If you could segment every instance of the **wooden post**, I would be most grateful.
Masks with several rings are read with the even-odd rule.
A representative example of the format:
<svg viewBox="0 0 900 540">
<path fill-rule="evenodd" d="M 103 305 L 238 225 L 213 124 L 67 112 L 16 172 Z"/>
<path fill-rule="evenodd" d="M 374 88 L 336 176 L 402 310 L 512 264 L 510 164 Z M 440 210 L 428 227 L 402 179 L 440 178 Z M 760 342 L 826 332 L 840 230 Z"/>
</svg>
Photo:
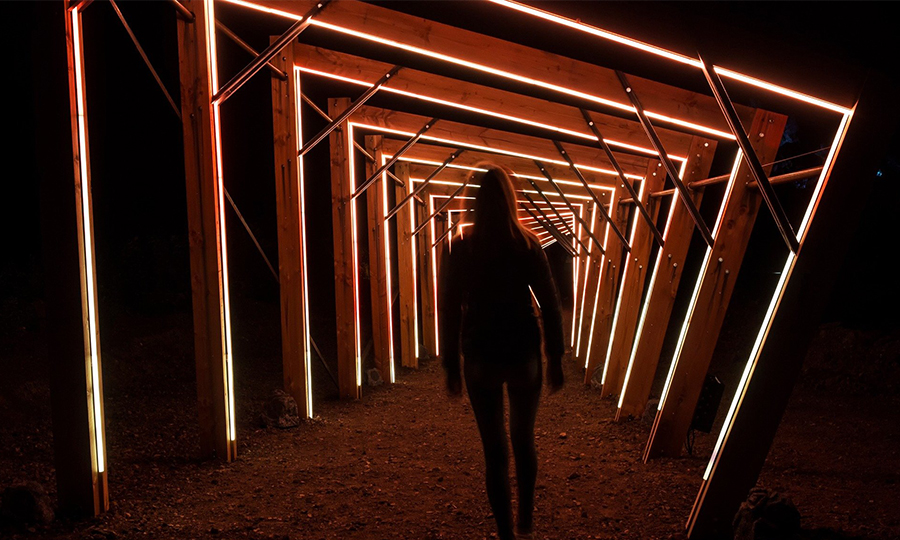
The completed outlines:
<svg viewBox="0 0 900 540">
<path fill-rule="evenodd" d="M 620 271 L 624 258 L 627 254 L 621 242 L 613 235 L 608 235 L 610 239 L 605 257 L 601 258 L 594 298 L 586 349 L 584 384 L 589 385 L 594 373 L 605 359 L 611 334 L 612 322 L 612 314 L 618 291 Z M 614 216 L 615 225 L 622 230 L 627 225 L 628 207 L 618 204 L 618 190 L 611 195 L 612 205 L 609 216 Z"/>
<path fill-rule="evenodd" d="M 368 230 L 370 288 L 371 293 L 373 349 L 375 366 L 381 374 L 384 381 L 390 383 L 394 381 L 392 322 L 390 269 L 387 265 L 390 258 L 389 247 L 386 243 L 388 237 L 384 220 L 387 190 L 386 175 L 382 174 L 366 191 Z M 382 148 L 382 135 L 365 137 L 365 146 L 368 152 L 375 157 L 375 162 L 367 161 L 365 168 L 367 178 L 374 174 L 382 164 L 383 153 Z"/>
<path fill-rule="evenodd" d="M 47 310 L 48 351 L 53 429 L 54 458 L 60 515 L 76 517 L 94 516 L 109 509 L 98 321 L 88 138 L 84 82 L 81 14 L 78 8 L 64 9 L 62 1 L 46 6 L 58 24 L 39 45 L 43 67 L 47 69 L 45 87 L 36 90 L 37 144 L 46 162 L 37 168 L 41 183 L 41 224 Z M 66 85 L 63 52 L 67 52 L 69 109 L 59 99 L 58 90 Z M 65 134 L 66 121 L 71 125 L 71 140 Z M 65 148 L 70 142 L 72 151 Z"/>
<path fill-rule="evenodd" d="M 193 315 L 200 433 L 200 449 L 203 456 L 230 461 L 236 457 L 236 445 L 231 367 L 231 346 L 225 227 L 221 173 L 218 169 L 219 137 L 217 130 L 218 107 L 212 107 L 210 99 L 214 92 L 215 58 L 209 58 L 208 40 L 214 39 L 214 35 L 208 36 L 208 20 L 214 18 L 214 13 L 206 11 L 206 4 L 199 0 L 192 0 L 183 4 L 196 15 L 193 23 L 177 20 L 181 87 L 181 99 L 190 249 Z"/>
<path fill-rule="evenodd" d="M 437 356 L 436 327 L 435 294 L 433 283 L 433 275 L 435 262 L 432 258 L 431 242 L 427 239 L 431 238 L 430 229 L 415 236 L 418 262 L 418 277 L 422 324 L 421 329 L 422 345 L 429 356 Z M 428 203 L 424 205 L 412 201 L 417 217 L 417 224 L 421 224 L 430 214 Z M 429 200 L 426 193 L 424 199 Z"/>
<path fill-rule="evenodd" d="M 580 298 L 581 300 L 577 308 L 577 315 L 573 329 L 574 345 L 572 353 L 573 358 L 583 362 L 586 347 L 582 350 L 582 340 L 584 336 L 586 344 L 586 333 L 590 331 L 590 324 L 594 298 L 597 286 L 597 277 L 603 257 L 597 249 L 593 257 L 589 254 L 585 259 L 582 269 Z M 608 224 L 603 224 L 602 220 L 598 220 L 599 213 L 594 204 L 592 207 L 590 225 L 592 232 L 596 231 L 597 223 L 608 228 Z M 591 244 L 592 250 L 597 248 Z"/>
<path fill-rule="evenodd" d="M 673 365 L 661 398 L 659 408 L 644 455 L 644 461 L 663 455 L 670 456 L 679 455 L 693 416 L 743 258 L 761 201 L 758 190 L 747 188 L 749 170 L 742 161 L 726 195 L 714 233 L 715 243 L 709 248 L 700 271 L 699 279 L 673 360 Z M 778 148 L 786 121 L 785 116 L 758 110 L 748 131 L 760 159 L 765 163 L 773 161 Z"/>
<path fill-rule="evenodd" d="M 757 480 L 799 374 L 808 345 L 816 330 L 830 290 L 840 270 L 840 261 L 848 248 L 855 228 L 847 225 L 857 222 L 879 165 L 895 131 L 900 113 L 896 100 L 897 87 L 871 72 L 854 109 L 848 129 L 835 139 L 836 159 L 826 165 L 823 190 L 818 200 L 809 201 L 812 211 L 807 232 L 798 229 L 801 247 L 796 257 L 788 256 L 766 318 L 760 328 L 757 343 L 749 358 L 687 524 L 688 537 L 693 540 L 721 537 L 729 533 L 732 517 Z"/>
<path fill-rule="evenodd" d="M 272 60 L 273 64 L 289 75 L 287 81 L 272 77 L 272 91 L 278 248 L 279 280 L 280 286 L 283 377 L 284 390 L 294 398 L 301 416 L 311 418 L 313 414 L 310 369 L 311 360 L 308 321 L 308 291 L 306 277 L 306 249 L 305 208 L 303 158 L 297 156 L 302 139 L 299 102 L 300 78 L 294 73 L 293 48 L 289 46 Z"/>
<path fill-rule="evenodd" d="M 649 397 L 663 343 L 695 226 L 694 222 L 679 196 L 674 194 L 675 199 L 668 219 L 664 246 L 658 253 L 651 280 L 651 285 L 642 308 L 641 318 L 631 351 L 615 419 L 617 421 L 633 416 L 640 416 L 643 412 Z M 685 183 L 707 178 L 715 151 L 717 142 L 694 136 L 688 155 L 688 164 L 685 170 Z M 694 192 L 693 201 L 699 208 L 703 193 L 702 189 Z"/>
<path fill-rule="evenodd" d="M 627 255 L 614 314 L 611 340 L 603 367 L 601 397 L 618 394 L 621 388 L 628 357 L 634 338 L 641 299 L 649 269 L 649 262 L 654 240 L 652 231 L 646 221 L 639 216 L 634 216 L 629 242 L 632 250 Z M 649 194 L 660 189 L 664 186 L 666 174 L 656 161 L 651 161 L 642 190 L 642 200 L 649 200 Z M 659 200 L 648 206 L 648 211 L 655 222 L 659 212 Z"/>
<path fill-rule="evenodd" d="M 401 208 L 396 215 L 398 280 L 400 321 L 401 365 L 405 367 L 418 368 L 418 321 L 416 296 L 417 282 L 417 269 L 416 244 L 410 235 L 415 227 L 413 219 L 416 201 L 410 201 Z M 401 201 L 414 189 L 409 174 L 409 163 L 401 162 L 395 166 L 396 175 L 406 186 L 395 185 L 396 201 Z"/>
<path fill-rule="evenodd" d="M 335 282 L 338 378 L 340 396 L 345 399 L 358 399 L 361 395 L 361 354 L 359 322 L 358 279 L 356 213 L 351 196 L 354 190 L 353 149 L 352 133 L 349 124 L 346 120 L 340 127 L 329 135 L 331 163 L 332 203 Z M 330 117 L 335 118 L 351 104 L 349 98 L 335 98 L 328 101 Z"/>
</svg>

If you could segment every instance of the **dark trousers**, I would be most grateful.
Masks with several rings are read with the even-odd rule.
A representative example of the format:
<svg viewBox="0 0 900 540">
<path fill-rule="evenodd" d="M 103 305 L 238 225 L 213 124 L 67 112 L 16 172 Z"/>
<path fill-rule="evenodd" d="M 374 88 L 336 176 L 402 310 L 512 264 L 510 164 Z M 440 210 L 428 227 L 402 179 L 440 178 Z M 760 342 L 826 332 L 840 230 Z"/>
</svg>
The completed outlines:
<svg viewBox="0 0 900 540">
<path fill-rule="evenodd" d="M 503 386 L 506 385 L 509 402 L 509 428 L 515 462 L 518 492 L 518 526 L 520 531 L 529 533 L 532 529 L 535 485 L 537 473 L 537 458 L 534 439 L 534 428 L 540 395 L 542 380 L 541 360 L 539 354 L 533 354 L 525 361 L 510 365 L 493 363 L 467 355 L 464 370 L 467 389 L 482 440 L 485 459 L 486 488 L 490 504 L 496 520 L 500 540 L 513 538 L 507 435 L 504 416 Z"/>
</svg>

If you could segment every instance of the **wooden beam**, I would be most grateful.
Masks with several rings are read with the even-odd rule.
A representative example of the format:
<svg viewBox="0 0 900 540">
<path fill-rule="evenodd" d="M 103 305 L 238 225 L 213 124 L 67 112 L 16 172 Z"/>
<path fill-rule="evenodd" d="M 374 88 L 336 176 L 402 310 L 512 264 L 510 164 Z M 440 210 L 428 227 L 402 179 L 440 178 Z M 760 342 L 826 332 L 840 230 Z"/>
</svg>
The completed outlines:
<svg viewBox="0 0 900 540">
<path fill-rule="evenodd" d="M 489 151 L 516 153 L 527 159 L 537 159 L 546 164 L 566 165 L 551 140 L 443 120 L 432 128 L 421 138 L 422 142 L 452 141 L 439 143 L 454 148 L 485 148 Z M 364 106 L 351 116 L 351 122 L 373 126 L 378 129 L 399 130 L 404 135 L 390 135 L 401 138 L 413 136 L 429 118 L 419 115 Z M 594 173 L 590 167 L 599 168 L 609 171 L 611 180 L 615 174 L 606 154 L 599 148 L 572 146 L 571 157 L 580 168 Z M 642 178 L 649 157 L 623 155 L 620 164 L 627 174 Z"/>
<path fill-rule="evenodd" d="M 583 363 L 587 350 L 586 343 L 592 320 L 594 299 L 597 289 L 597 283 L 601 264 L 606 259 L 602 256 L 593 256 L 588 255 L 581 269 L 581 281 L 580 298 L 575 325 L 573 332 L 574 340 L 572 356 Z M 609 224 L 603 224 L 597 210 L 592 206 L 590 224 L 591 230 L 598 231 L 598 224 L 605 232 L 603 236 L 608 248 L 609 240 Z"/>
<path fill-rule="evenodd" d="M 677 292 L 695 225 L 686 207 L 676 194 L 666 227 L 665 245 L 658 252 L 654 266 L 650 289 L 642 306 L 640 321 L 630 353 L 615 419 L 617 421 L 642 414 L 648 400 Z M 692 143 L 689 154 L 691 158 L 685 170 L 685 183 L 708 176 L 716 146 L 716 142 L 696 137 Z M 702 189 L 694 192 L 693 201 L 699 207 L 703 194 Z"/>
<path fill-rule="evenodd" d="M 433 241 L 429 241 L 430 233 L 414 236 L 417 256 L 417 281 L 421 323 L 420 328 L 421 344 L 428 356 L 437 356 L 435 294 L 433 275 L 435 271 L 431 245 Z M 430 214 L 428 203 L 429 199 L 427 193 L 424 197 L 426 204 L 413 203 L 417 224 L 422 223 Z"/>
<path fill-rule="evenodd" d="M 842 266 L 833 262 L 843 259 L 853 235 L 853 227 L 847 227 L 847 223 L 856 223 L 865 206 L 868 193 L 900 119 L 900 108 L 896 103 L 897 85 L 876 74 L 869 74 L 846 131 L 838 134 L 834 142 L 837 158 L 827 163 L 821 195 L 810 203 L 811 213 L 808 228 L 801 235 L 801 249 L 796 257 L 788 257 L 767 314 L 758 332 L 758 340 L 749 358 L 687 524 L 688 537 L 692 540 L 704 540 L 729 533 L 732 517 L 757 480 L 801 369 L 808 345 L 815 333 L 831 289 Z"/>
<path fill-rule="evenodd" d="M 385 210 L 386 186 L 383 173 L 366 192 L 369 254 L 369 274 L 372 316 L 372 331 L 374 363 L 386 383 L 392 383 L 394 371 L 393 362 L 391 291 L 389 270 L 387 263 L 389 256 L 385 243 L 387 237 L 384 218 Z M 365 167 L 366 178 L 371 177 L 381 165 L 383 156 L 381 145 L 382 136 L 366 136 L 365 141 L 366 150 L 375 157 L 375 162 L 367 161 Z"/>
<path fill-rule="evenodd" d="M 589 385 L 595 371 L 605 360 L 611 335 L 613 312 L 618 292 L 622 265 L 627 254 L 625 247 L 615 236 L 610 233 L 606 255 L 601 260 L 591 316 L 590 328 L 587 334 L 587 347 L 585 355 L 585 369 L 584 384 Z M 609 212 L 614 218 L 616 224 L 622 231 L 628 223 L 629 208 L 619 204 L 616 197 L 621 194 L 621 190 L 614 194 L 614 206 Z"/>
<path fill-rule="evenodd" d="M 746 185 L 750 173 L 743 161 L 738 168 L 735 179 L 726 194 L 715 231 L 713 246 L 708 249 L 698 277 L 698 281 L 675 354 L 659 408 L 644 455 L 644 461 L 660 456 L 676 456 L 680 454 L 715 347 L 759 207 L 760 199 L 758 191 L 749 189 Z M 785 116 L 758 110 L 749 131 L 755 149 L 763 163 L 772 161 L 777 151 L 786 121 Z"/>
<path fill-rule="evenodd" d="M 303 158 L 297 155 L 302 139 L 298 129 L 300 122 L 298 102 L 300 79 L 293 76 L 292 47 L 287 47 L 271 61 L 276 68 L 291 74 L 286 80 L 272 77 L 272 93 L 274 140 L 279 279 L 280 287 L 283 380 L 284 390 L 295 399 L 301 417 L 311 418 L 313 414 L 310 370 L 311 348 L 307 316 L 308 310 L 308 285 L 306 279 L 306 238 Z"/>
<path fill-rule="evenodd" d="M 340 127 L 329 135 L 331 161 L 332 211 L 334 254 L 338 381 L 340 397 L 346 399 L 357 399 L 361 397 L 361 352 L 359 320 L 357 240 L 355 203 L 351 199 L 354 189 L 352 176 L 354 172 L 351 161 L 353 149 L 352 132 L 346 120 Z M 333 119 L 339 116 L 352 102 L 347 98 L 334 98 L 328 100 L 328 113 Z"/>
<path fill-rule="evenodd" d="M 416 204 L 414 200 L 400 209 L 394 218 L 397 238 L 398 293 L 400 329 L 400 353 L 402 367 L 418 368 L 418 338 L 419 334 L 416 295 L 417 281 L 417 271 L 416 244 L 411 234 L 416 225 L 413 219 Z M 395 167 L 396 174 L 406 184 L 405 186 L 395 185 L 395 200 L 400 201 L 413 191 L 414 187 L 410 181 L 409 163 L 397 163 Z"/>
<path fill-rule="evenodd" d="M 629 352 L 633 343 L 641 299 L 649 271 L 649 264 L 652 248 L 655 241 L 652 229 L 640 215 L 634 215 L 629 240 L 631 250 L 624 264 L 620 287 L 613 314 L 613 322 L 611 340 L 603 362 L 601 398 L 619 393 L 624 376 Z M 664 185 L 666 174 L 656 161 L 650 164 L 647 170 L 647 179 L 641 187 L 643 201 L 649 201 L 649 193 L 659 189 Z M 661 205 L 657 202 L 646 207 L 655 224 Z"/>
<path fill-rule="evenodd" d="M 232 377 L 230 373 L 231 351 L 230 318 L 227 296 L 227 262 L 225 258 L 226 241 L 223 209 L 220 204 L 223 187 L 217 166 L 219 150 L 213 110 L 210 100 L 214 90 L 210 86 L 210 61 L 207 44 L 207 20 L 215 15 L 207 12 L 203 1 L 191 0 L 183 4 L 196 15 L 194 23 L 177 20 L 183 128 L 190 250 L 195 355 L 197 380 L 201 455 L 229 461 L 236 457 L 236 438 L 234 432 Z"/>
<path fill-rule="evenodd" d="M 521 126 L 528 131 L 543 130 L 548 138 L 562 137 L 586 146 L 596 146 L 596 140 L 578 109 L 550 101 L 481 85 L 468 83 L 455 79 L 405 67 L 381 91 L 444 105 L 451 116 L 457 111 L 465 111 L 465 116 L 490 125 L 496 123 L 500 115 L 509 126 Z M 333 76 L 369 84 L 376 82 L 393 65 L 309 45 L 297 44 L 295 48 L 296 65 L 318 77 Z M 655 158 L 655 153 L 649 144 L 639 123 L 633 120 L 594 112 L 591 117 L 617 153 L 634 153 L 634 149 L 626 149 L 622 144 L 645 148 L 643 155 Z M 665 147 L 673 157 L 685 159 L 690 143 L 690 135 L 666 129 L 659 129 L 659 135 Z"/>
<path fill-rule="evenodd" d="M 426 51 L 486 66 L 495 72 L 489 75 L 484 69 L 466 69 L 464 76 L 484 84 L 501 87 L 516 87 L 517 91 L 538 96 L 550 93 L 560 102 L 586 105 L 588 109 L 619 115 L 628 115 L 627 102 L 613 70 L 512 43 L 499 39 L 390 10 L 386 8 L 354 1 L 334 2 L 313 22 L 321 28 L 325 24 L 362 33 L 403 45 L 407 54 L 413 54 L 429 61 L 422 67 L 440 72 L 451 66 L 459 71 L 460 63 L 438 62 L 416 51 Z M 684 127 L 665 121 L 664 117 L 672 117 L 718 130 L 724 134 L 728 128 L 713 98 L 638 77 L 628 76 L 655 123 L 684 132 Z M 277 0 L 256 0 L 258 4 L 292 14 L 294 18 L 301 16 L 315 3 L 311 1 L 282 2 Z M 386 46 L 391 57 L 404 50 L 386 42 L 358 37 L 354 41 L 364 45 L 357 50 L 371 56 L 384 54 Z M 618 106 L 604 105 L 595 98 L 610 99 Z M 555 85 L 556 89 L 538 86 L 546 83 Z M 578 97 L 579 92 L 596 98 Z M 515 74 L 506 77 L 497 71 Z M 371 47 L 374 42 L 384 46 Z M 523 78 L 534 82 L 522 83 Z"/>
</svg>

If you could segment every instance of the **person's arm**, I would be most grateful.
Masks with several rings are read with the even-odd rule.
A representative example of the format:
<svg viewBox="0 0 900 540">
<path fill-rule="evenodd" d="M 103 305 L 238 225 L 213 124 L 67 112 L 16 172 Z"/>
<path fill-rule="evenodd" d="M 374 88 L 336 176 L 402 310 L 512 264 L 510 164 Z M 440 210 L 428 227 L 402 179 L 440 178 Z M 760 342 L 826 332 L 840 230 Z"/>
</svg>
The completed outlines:
<svg viewBox="0 0 900 540">
<path fill-rule="evenodd" d="M 453 395 L 461 393 L 461 384 L 459 342 L 461 318 L 462 290 L 459 255 L 459 248 L 454 254 L 444 247 L 441 258 L 438 293 L 438 315 L 440 342 L 440 347 L 442 351 L 443 364 L 447 377 L 447 389 Z"/>
<path fill-rule="evenodd" d="M 548 365 L 548 372 L 551 388 L 557 389 L 563 385 L 561 361 L 565 351 L 561 306 L 558 290 L 554 281 L 546 255 L 541 249 L 537 249 L 534 257 L 535 261 L 530 285 L 540 306 L 544 336 L 544 342 Z"/>
</svg>

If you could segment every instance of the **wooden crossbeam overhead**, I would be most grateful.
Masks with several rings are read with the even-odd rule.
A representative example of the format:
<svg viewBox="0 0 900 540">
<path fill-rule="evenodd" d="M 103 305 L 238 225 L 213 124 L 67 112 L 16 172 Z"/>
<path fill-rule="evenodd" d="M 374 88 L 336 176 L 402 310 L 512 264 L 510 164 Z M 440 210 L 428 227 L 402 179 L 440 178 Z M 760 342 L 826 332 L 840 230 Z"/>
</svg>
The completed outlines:
<svg viewBox="0 0 900 540">
<path fill-rule="evenodd" d="M 617 394 L 621 387 L 628 356 L 634 337 L 641 297 L 649 270 L 650 256 L 654 241 L 653 233 L 648 223 L 639 216 L 634 215 L 629 240 L 632 250 L 626 256 L 617 299 L 613 313 L 612 334 L 603 362 L 601 380 L 602 385 L 601 397 Z M 665 173 L 657 161 L 649 165 L 646 182 L 641 187 L 644 201 L 649 200 L 649 193 L 661 188 L 665 180 Z M 656 221 L 661 206 L 658 202 L 646 208 L 652 219 Z"/>
<path fill-rule="evenodd" d="M 390 259 L 386 224 L 384 219 L 387 194 L 387 186 L 384 181 L 384 174 L 379 174 L 371 188 L 366 191 L 370 289 L 371 299 L 372 334 L 374 363 L 386 383 L 393 383 L 394 379 L 391 299 L 393 295 L 387 263 Z M 369 153 L 375 157 L 375 162 L 366 161 L 365 176 L 370 177 L 376 172 L 383 160 L 382 136 L 365 136 L 365 147 Z"/>
<path fill-rule="evenodd" d="M 740 163 L 726 195 L 714 232 L 715 243 L 708 249 L 676 349 L 660 401 L 660 405 L 644 455 L 645 461 L 660 456 L 675 456 L 679 455 L 698 400 L 705 375 L 708 369 L 749 239 L 761 200 L 758 190 L 748 189 L 749 171 L 745 162 Z M 770 162 L 774 159 L 787 120 L 785 116 L 759 110 L 755 116 L 750 128 L 752 144 L 762 162 Z"/>
<path fill-rule="evenodd" d="M 658 253 L 654 265 L 650 288 L 641 310 L 641 317 L 630 354 L 615 419 L 619 421 L 632 416 L 640 416 L 643 412 L 649 397 L 659 358 L 683 271 L 695 225 L 686 207 L 674 193 L 675 198 L 667 222 L 665 243 Z M 693 141 L 689 154 L 691 158 L 685 171 L 685 183 L 708 176 L 716 146 L 716 142 L 697 137 Z M 694 203 L 699 206 L 703 195 L 703 188 L 693 190 Z"/>
<path fill-rule="evenodd" d="M 479 149 L 488 153 L 497 152 L 529 159 L 537 159 L 546 164 L 566 165 L 565 161 L 561 159 L 553 143 L 549 140 L 492 129 L 488 129 L 450 121 L 440 121 L 422 137 L 422 142 L 445 144 L 452 148 Z M 419 115 L 364 106 L 354 113 L 350 118 L 352 123 L 372 126 L 388 135 L 390 131 L 400 132 L 400 135 L 390 134 L 396 137 L 409 137 L 416 133 L 430 118 Z M 611 172 L 610 177 L 615 173 L 605 153 L 599 149 L 574 145 L 570 154 L 579 168 L 588 172 L 597 172 L 596 168 Z M 648 161 L 647 157 L 623 155 L 620 164 L 627 174 L 642 178 Z"/>
<path fill-rule="evenodd" d="M 440 75 L 407 68 L 397 73 L 381 91 L 387 95 L 397 95 L 423 102 L 435 103 L 473 113 L 486 120 L 502 118 L 514 125 L 518 124 L 547 131 L 547 137 L 565 136 L 588 146 L 596 146 L 596 139 L 579 110 L 570 106 L 499 89 L 465 82 Z M 393 65 L 348 54 L 302 44 L 294 44 L 295 64 L 306 73 L 318 78 L 326 76 L 373 85 Z M 615 116 L 592 112 L 590 118 L 610 142 L 614 151 L 655 155 L 639 123 Z M 660 138 L 673 157 L 684 159 L 690 142 L 690 135 L 667 129 L 659 129 Z"/>
<path fill-rule="evenodd" d="M 356 1 L 333 2 L 313 23 L 316 27 L 355 37 L 362 43 L 378 43 L 431 60 L 428 69 L 438 71 L 448 63 L 469 68 L 472 73 L 492 85 L 515 85 L 521 93 L 540 93 L 553 92 L 562 101 L 576 101 L 593 110 L 619 115 L 630 110 L 613 70 L 575 60 L 477 33 Z M 660 125 L 681 131 L 704 129 L 713 129 L 725 138 L 731 138 L 727 125 L 711 97 L 641 78 L 629 76 L 636 91 L 641 95 L 651 119 Z M 261 0 L 253 3 L 295 19 L 301 16 L 316 3 L 311 1 L 286 2 L 275 0 Z M 359 47 L 373 55 L 377 48 Z M 743 120 L 747 109 L 739 109 Z M 680 123 L 668 121 L 676 118 Z"/>
</svg>

